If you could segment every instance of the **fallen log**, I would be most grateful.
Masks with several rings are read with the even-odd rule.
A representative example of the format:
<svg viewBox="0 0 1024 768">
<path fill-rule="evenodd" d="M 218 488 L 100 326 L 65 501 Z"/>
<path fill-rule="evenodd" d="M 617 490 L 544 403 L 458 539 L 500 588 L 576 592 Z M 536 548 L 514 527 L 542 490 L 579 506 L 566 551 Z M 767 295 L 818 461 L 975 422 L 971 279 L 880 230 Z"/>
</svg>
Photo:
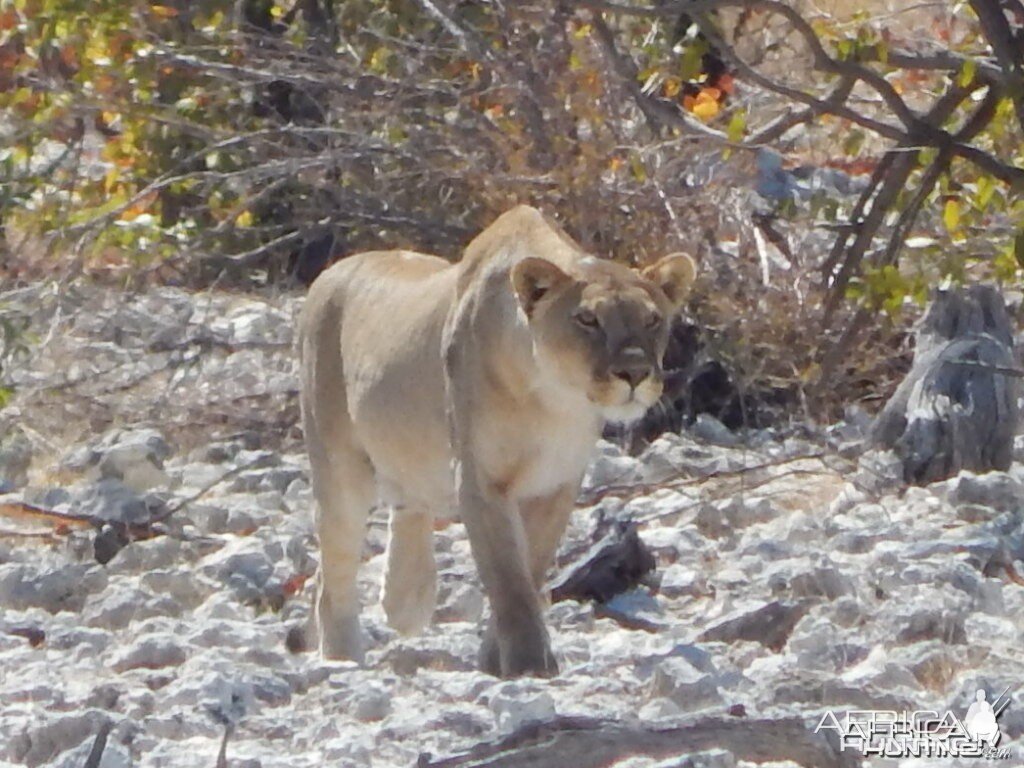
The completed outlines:
<svg viewBox="0 0 1024 768">
<path fill-rule="evenodd" d="M 860 765 L 860 758 L 851 751 L 842 752 L 821 734 L 815 734 L 799 719 L 707 718 L 686 726 L 662 729 L 649 729 L 589 718 L 562 717 L 550 722 L 527 724 L 501 741 L 478 745 L 464 754 L 435 761 L 422 754 L 416 768 L 456 768 L 472 766 L 476 768 L 602 768 L 628 757 L 672 758 L 714 749 L 728 750 L 739 760 L 759 763 L 790 761 L 807 768 L 853 768 Z"/>
<path fill-rule="evenodd" d="M 1011 322 L 998 289 L 988 285 L 973 285 L 966 289 L 938 290 L 916 333 L 915 359 L 910 371 L 876 419 L 868 439 L 875 445 L 893 450 L 902 461 L 904 478 L 908 483 L 925 484 L 950 477 L 962 470 L 977 472 L 1007 469 L 1012 461 L 1013 441 L 1019 421 L 1020 379 L 1024 374 L 1016 363 Z"/>
</svg>

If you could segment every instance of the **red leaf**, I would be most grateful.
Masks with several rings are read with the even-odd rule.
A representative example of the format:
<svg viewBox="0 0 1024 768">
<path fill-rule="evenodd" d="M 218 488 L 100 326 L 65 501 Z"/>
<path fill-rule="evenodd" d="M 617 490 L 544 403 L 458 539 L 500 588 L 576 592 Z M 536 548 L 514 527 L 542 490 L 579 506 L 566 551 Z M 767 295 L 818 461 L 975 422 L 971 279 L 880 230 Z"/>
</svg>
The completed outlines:
<svg viewBox="0 0 1024 768">
<path fill-rule="evenodd" d="M 282 592 L 287 598 L 295 595 L 301 591 L 309 577 L 308 575 L 299 573 L 292 576 L 285 581 L 282 587 Z"/>
</svg>

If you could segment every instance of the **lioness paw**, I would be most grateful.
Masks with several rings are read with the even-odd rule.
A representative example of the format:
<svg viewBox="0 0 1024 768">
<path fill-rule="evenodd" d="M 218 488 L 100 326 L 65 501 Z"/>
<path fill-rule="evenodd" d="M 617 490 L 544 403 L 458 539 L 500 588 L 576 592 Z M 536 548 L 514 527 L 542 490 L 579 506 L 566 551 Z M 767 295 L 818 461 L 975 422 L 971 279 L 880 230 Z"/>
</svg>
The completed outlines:
<svg viewBox="0 0 1024 768">
<path fill-rule="evenodd" d="M 479 662 L 481 671 L 497 677 L 510 678 L 522 676 L 553 677 L 559 673 L 559 668 L 544 632 L 538 637 L 522 637 L 510 638 L 504 642 L 498 639 L 494 624 L 490 624 L 485 632 L 480 651 Z"/>
<path fill-rule="evenodd" d="M 531 676 L 548 678 L 556 676 L 559 672 L 558 664 L 549 648 L 545 645 L 541 648 L 517 648 L 502 656 L 501 676 L 507 678 L 525 676 Z"/>
<path fill-rule="evenodd" d="M 327 619 L 320 617 L 319 622 L 320 648 L 323 658 L 334 660 L 350 660 L 361 664 L 364 660 L 364 651 L 363 640 L 359 621 L 357 616 Z"/>
</svg>

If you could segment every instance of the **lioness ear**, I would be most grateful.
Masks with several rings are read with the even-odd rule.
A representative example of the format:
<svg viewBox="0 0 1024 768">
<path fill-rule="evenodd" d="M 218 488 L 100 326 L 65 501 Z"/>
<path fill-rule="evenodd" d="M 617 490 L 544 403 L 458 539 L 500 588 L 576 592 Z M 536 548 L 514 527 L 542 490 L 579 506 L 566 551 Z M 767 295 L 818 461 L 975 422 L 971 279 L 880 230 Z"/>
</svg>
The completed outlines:
<svg viewBox="0 0 1024 768">
<path fill-rule="evenodd" d="M 647 267 L 640 272 L 641 276 L 655 284 L 661 289 L 672 304 L 674 309 L 679 309 L 691 288 L 696 276 L 696 265 L 690 256 L 684 253 L 675 253 L 664 257 L 654 264 Z"/>
<path fill-rule="evenodd" d="M 515 264 L 511 271 L 511 281 L 518 301 L 527 316 L 530 317 L 537 302 L 552 289 L 566 281 L 570 280 L 569 276 L 551 262 L 544 259 L 533 257 L 528 257 Z"/>
</svg>

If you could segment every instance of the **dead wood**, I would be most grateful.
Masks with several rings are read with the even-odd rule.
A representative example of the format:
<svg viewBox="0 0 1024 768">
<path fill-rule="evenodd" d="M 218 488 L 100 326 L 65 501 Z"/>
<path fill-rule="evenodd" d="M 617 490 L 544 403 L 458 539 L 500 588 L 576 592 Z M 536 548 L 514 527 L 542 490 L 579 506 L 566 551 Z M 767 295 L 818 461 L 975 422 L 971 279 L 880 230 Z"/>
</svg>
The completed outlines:
<svg viewBox="0 0 1024 768">
<path fill-rule="evenodd" d="M 978 472 L 1007 469 L 1012 461 L 1013 441 L 1019 421 L 1020 378 L 1013 345 L 1013 330 L 1000 293 L 993 285 L 975 285 L 965 289 L 952 289 L 937 292 L 917 331 L 915 357 L 912 368 L 875 421 L 870 437 L 873 444 L 894 450 L 903 462 L 904 479 L 910 483 L 925 484 L 950 477 L 962 470 Z"/>
<path fill-rule="evenodd" d="M 111 721 L 105 721 L 100 728 L 83 768 L 99 768 L 113 724 Z"/>
<path fill-rule="evenodd" d="M 572 599 L 582 601 L 606 602 L 616 595 L 627 591 L 643 583 L 648 574 L 654 571 L 656 564 L 653 555 L 638 534 L 636 522 L 617 522 L 607 535 L 591 548 L 581 564 L 573 566 L 556 577 L 551 586 L 552 603 Z"/>
<path fill-rule="evenodd" d="M 727 749 L 738 759 L 757 763 L 791 761 L 808 768 L 852 768 L 860 764 L 859 758 L 848 752 L 842 753 L 822 735 L 813 733 L 800 719 L 707 718 L 686 726 L 666 729 L 648 729 L 595 719 L 562 717 L 550 722 L 525 725 L 499 742 L 477 745 L 464 754 L 435 761 L 424 755 L 418 762 L 418 768 L 455 768 L 463 766 L 478 768 L 497 768 L 505 766 L 520 768 L 596 768 L 613 765 L 615 761 L 630 756 L 669 758 L 712 749 Z"/>
</svg>

